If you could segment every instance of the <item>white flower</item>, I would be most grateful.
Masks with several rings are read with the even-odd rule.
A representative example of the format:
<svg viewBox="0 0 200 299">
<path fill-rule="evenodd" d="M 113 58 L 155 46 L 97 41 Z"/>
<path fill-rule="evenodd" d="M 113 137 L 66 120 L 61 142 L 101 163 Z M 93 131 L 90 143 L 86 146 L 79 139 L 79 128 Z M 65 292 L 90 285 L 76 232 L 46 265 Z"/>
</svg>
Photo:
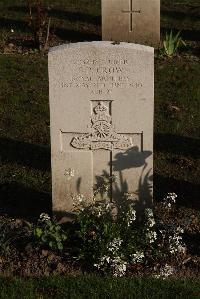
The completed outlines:
<svg viewBox="0 0 200 299">
<path fill-rule="evenodd" d="M 134 263 L 139 263 L 143 261 L 144 257 L 144 253 L 139 251 L 136 251 L 136 253 L 131 255 L 132 261 Z"/>
<path fill-rule="evenodd" d="M 100 210 L 97 215 L 97 217 L 101 217 L 102 214 Z"/>
<path fill-rule="evenodd" d="M 184 231 L 180 226 L 176 228 L 176 232 L 179 233 L 184 233 Z"/>
<path fill-rule="evenodd" d="M 149 227 L 153 227 L 155 225 L 155 221 L 154 218 L 152 218 L 148 220 L 148 223 Z"/>
<path fill-rule="evenodd" d="M 119 238 L 114 238 L 113 241 L 111 241 L 108 245 L 108 251 L 114 253 L 116 253 L 119 249 L 122 243 L 122 240 Z"/>
<path fill-rule="evenodd" d="M 177 252 L 184 253 L 186 252 L 186 247 L 182 245 L 179 245 L 177 249 L 179 251 Z"/>
<path fill-rule="evenodd" d="M 146 237 L 149 242 L 149 243 L 153 243 L 157 238 L 157 233 L 154 231 L 148 231 L 146 235 Z"/>
<path fill-rule="evenodd" d="M 73 201 L 76 203 L 80 203 L 84 202 L 85 198 L 84 195 L 80 194 L 73 196 Z"/>
<path fill-rule="evenodd" d="M 136 210 L 132 208 L 134 207 L 131 205 L 130 204 L 130 208 L 126 216 L 127 221 L 127 225 L 130 226 L 136 219 Z"/>
<path fill-rule="evenodd" d="M 171 266 L 167 264 L 165 264 L 165 266 L 160 269 L 160 273 L 156 275 L 153 276 L 156 278 L 162 278 L 164 279 L 170 276 L 174 273 L 174 268 Z"/>
<path fill-rule="evenodd" d="M 49 220 L 50 220 L 50 216 L 49 215 L 45 213 L 41 213 L 39 217 L 40 221 L 45 222 Z"/>
<path fill-rule="evenodd" d="M 14 33 L 14 31 L 15 30 L 11 29 L 11 33 Z"/>
<path fill-rule="evenodd" d="M 110 210 L 112 208 L 111 203 L 107 203 L 105 207 L 106 210 Z"/>
<path fill-rule="evenodd" d="M 120 246 L 121 248 L 122 240 L 119 238 L 114 238 L 112 241 L 107 244 L 108 255 L 106 255 L 100 258 L 98 263 L 95 263 L 94 266 L 95 267 L 105 273 L 112 273 L 112 275 L 121 277 L 122 276 L 125 274 L 127 267 L 127 263 L 124 259 L 123 254 L 122 256 L 119 252 Z"/>
<path fill-rule="evenodd" d="M 171 208 L 173 203 L 174 205 L 176 202 L 177 195 L 174 193 L 168 193 L 166 197 L 164 198 L 163 202 L 163 206 L 167 208 Z"/>
</svg>

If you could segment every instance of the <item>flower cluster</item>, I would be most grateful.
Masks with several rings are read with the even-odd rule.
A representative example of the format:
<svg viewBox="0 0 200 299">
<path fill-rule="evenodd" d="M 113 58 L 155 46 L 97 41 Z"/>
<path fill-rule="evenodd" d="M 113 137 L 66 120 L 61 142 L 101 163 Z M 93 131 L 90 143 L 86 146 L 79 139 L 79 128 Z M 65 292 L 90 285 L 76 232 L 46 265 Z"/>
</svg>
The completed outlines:
<svg viewBox="0 0 200 299">
<path fill-rule="evenodd" d="M 144 252 L 140 251 L 136 251 L 136 253 L 131 255 L 131 262 L 135 264 L 135 263 L 139 263 L 143 262 L 145 255 L 144 257 Z"/>
<path fill-rule="evenodd" d="M 85 201 L 85 197 L 81 194 L 76 194 L 78 195 L 73 196 L 73 202 L 74 206 L 80 205 L 81 204 Z"/>
<path fill-rule="evenodd" d="M 168 193 L 166 197 L 164 198 L 162 203 L 164 207 L 169 208 L 171 208 L 176 202 L 177 195 L 174 193 Z"/>
<path fill-rule="evenodd" d="M 170 263 L 175 254 L 185 253 L 186 249 L 183 242 L 182 237 L 183 232 L 182 228 L 176 226 L 173 221 L 169 223 L 165 218 L 163 213 L 161 219 L 157 214 L 154 218 L 154 210 L 149 208 L 145 209 L 143 218 L 136 217 L 136 212 L 132 198 L 129 198 L 124 206 L 120 208 L 113 203 L 109 202 L 108 196 L 100 200 L 94 196 L 92 201 L 81 195 L 74 196 L 74 206 L 78 207 L 77 220 L 78 228 L 77 235 L 81 244 L 78 250 L 78 258 L 84 260 L 84 262 L 91 264 L 100 271 L 104 273 L 111 274 L 115 276 L 121 276 L 125 275 L 129 264 L 139 269 L 136 264 L 142 263 L 153 269 L 153 265 L 157 265 L 157 269 L 160 269 L 158 277 L 167 277 L 173 273 L 173 268 L 166 263 L 170 257 Z M 165 208 L 162 211 L 169 213 L 169 209 L 176 201 L 176 194 L 170 192 L 164 199 Z M 118 214 L 115 216 L 114 212 L 118 207 Z M 107 187 L 103 189 L 106 191 Z"/>
<path fill-rule="evenodd" d="M 107 246 L 108 254 L 100 258 L 98 264 L 94 264 L 95 267 L 99 270 L 101 270 L 107 272 L 109 271 L 110 272 L 115 276 L 121 277 L 124 276 L 127 268 L 127 262 L 124 260 L 123 255 L 118 251 L 120 251 L 123 240 L 122 240 L 119 238 L 114 238 L 113 241 L 109 242 Z"/>
<path fill-rule="evenodd" d="M 171 254 L 180 253 L 184 253 L 186 252 L 186 248 L 183 244 L 182 235 L 179 234 L 181 234 L 185 231 L 179 227 L 175 228 L 175 229 L 174 233 L 169 236 L 169 250 Z"/>
<path fill-rule="evenodd" d="M 154 243 L 157 238 L 157 235 L 156 231 L 154 231 L 148 230 L 146 234 L 146 236 L 147 242 L 152 243 Z"/>
<path fill-rule="evenodd" d="M 94 265 L 98 270 L 102 270 L 107 272 L 108 270 L 108 268 L 113 275 L 113 276 L 120 277 L 124 276 L 126 272 L 127 268 L 127 262 L 124 261 L 120 256 L 116 256 L 111 258 L 110 256 L 103 256 L 100 260 L 98 264 L 94 264 Z"/>
<path fill-rule="evenodd" d="M 39 221 L 42 222 L 46 222 L 50 220 L 50 216 L 49 215 L 45 213 L 41 213 L 39 217 Z"/>
<path fill-rule="evenodd" d="M 153 210 L 149 208 L 146 208 L 145 211 L 146 220 L 147 226 L 151 228 L 155 225 L 155 221 L 153 213 Z"/>
<path fill-rule="evenodd" d="M 94 208 L 92 212 L 92 214 L 97 216 L 99 218 L 104 215 L 109 214 L 112 210 L 113 206 L 112 203 L 101 203 L 97 204 Z"/>
<path fill-rule="evenodd" d="M 136 219 L 136 211 L 133 207 L 133 204 L 130 204 L 129 209 L 126 215 L 127 225 L 130 226 Z"/>
<path fill-rule="evenodd" d="M 149 208 L 148 208 L 146 209 L 145 210 L 146 229 L 146 239 L 148 243 L 154 243 L 157 238 L 157 234 L 154 228 L 155 224 L 156 224 L 155 221 L 153 213 L 153 210 Z"/>
<path fill-rule="evenodd" d="M 165 279 L 172 275 L 174 272 L 174 268 L 171 266 L 167 264 L 165 264 L 165 266 L 161 268 L 159 274 L 158 274 L 153 277 L 157 278 L 161 278 Z"/>
<path fill-rule="evenodd" d="M 122 239 L 118 238 L 114 238 L 113 241 L 112 241 L 108 243 L 108 251 L 114 254 L 116 254 L 119 250 L 123 241 Z"/>
<path fill-rule="evenodd" d="M 78 212 L 82 211 L 83 212 L 88 205 L 87 199 L 86 199 L 84 195 L 80 194 L 76 194 L 78 195 L 74 195 L 72 198 L 73 203 L 74 211 Z"/>
</svg>

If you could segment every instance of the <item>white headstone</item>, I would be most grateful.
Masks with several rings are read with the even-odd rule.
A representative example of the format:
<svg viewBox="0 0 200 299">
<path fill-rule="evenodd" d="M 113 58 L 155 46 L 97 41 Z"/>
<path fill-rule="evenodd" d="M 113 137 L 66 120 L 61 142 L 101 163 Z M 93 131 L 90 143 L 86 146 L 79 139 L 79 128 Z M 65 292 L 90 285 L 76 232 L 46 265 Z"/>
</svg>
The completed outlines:
<svg viewBox="0 0 200 299">
<path fill-rule="evenodd" d="M 125 43 L 115 44 L 107 42 L 84 43 L 68 44 L 52 48 L 49 53 L 49 79 L 50 101 L 51 138 L 52 170 L 53 210 L 59 212 L 72 210 L 72 195 L 81 194 L 91 198 L 93 194 L 93 187 L 102 175 L 109 177 L 114 175 L 118 176 L 118 181 L 112 185 L 112 200 L 119 204 L 125 192 L 136 199 L 143 205 L 148 205 L 151 201 L 151 187 L 153 160 L 153 123 L 154 101 L 154 50 L 150 47 Z"/>
<path fill-rule="evenodd" d="M 160 41 L 160 0 L 102 0 L 102 39 L 108 41 L 117 41 L 132 42 L 141 44 L 145 44 L 153 46 L 158 45 Z"/>
</svg>

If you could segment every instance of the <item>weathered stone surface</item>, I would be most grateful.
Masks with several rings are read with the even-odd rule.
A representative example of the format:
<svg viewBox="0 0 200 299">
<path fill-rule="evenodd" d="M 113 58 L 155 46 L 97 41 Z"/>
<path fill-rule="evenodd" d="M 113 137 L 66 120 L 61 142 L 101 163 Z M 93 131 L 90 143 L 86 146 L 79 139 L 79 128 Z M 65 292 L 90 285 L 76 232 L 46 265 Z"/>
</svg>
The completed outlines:
<svg viewBox="0 0 200 299">
<path fill-rule="evenodd" d="M 59 212 L 66 211 L 70 212 L 72 208 L 72 195 L 77 194 L 83 194 L 90 198 L 93 194 L 93 186 L 99 181 L 99 177 L 103 175 L 108 176 L 117 175 L 118 181 L 112 185 L 112 199 L 120 206 L 124 193 L 129 193 L 132 197 L 136 198 L 141 205 L 148 205 L 151 200 L 151 192 L 153 157 L 153 122 L 154 100 L 154 55 L 153 48 L 139 45 L 125 43 L 115 44 L 108 42 L 92 42 L 86 43 L 69 44 L 53 48 L 49 51 L 49 80 L 50 102 L 51 138 L 52 166 L 53 210 Z"/>
<path fill-rule="evenodd" d="M 158 45 L 160 41 L 160 0 L 102 0 L 102 39 L 106 41 L 118 41 L 131 42 L 153 46 Z"/>
</svg>

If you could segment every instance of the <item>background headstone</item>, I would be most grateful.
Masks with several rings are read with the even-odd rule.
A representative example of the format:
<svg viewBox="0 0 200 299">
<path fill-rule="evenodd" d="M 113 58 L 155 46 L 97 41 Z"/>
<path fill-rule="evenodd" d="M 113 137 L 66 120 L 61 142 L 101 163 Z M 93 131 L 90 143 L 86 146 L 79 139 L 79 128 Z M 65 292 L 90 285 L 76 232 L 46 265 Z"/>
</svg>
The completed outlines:
<svg viewBox="0 0 200 299">
<path fill-rule="evenodd" d="M 102 39 L 106 41 L 117 41 L 132 42 L 136 43 L 149 45 L 154 46 L 158 45 L 160 41 L 160 0 L 102 0 Z"/>
<path fill-rule="evenodd" d="M 115 44 L 108 42 L 93 42 L 87 43 L 68 44 L 52 48 L 49 53 L 49 78 L 50 100 L 51 139 L 52 169 L 53 210 L 59 212 L 72 210 L 72 195 L 81 194 L 91 198 L 93 194 L 93 188 L 99 181 L 102 175 L 109 176 L 115 175 L 119 178 L 112 186 L 112 200 L 120 206 L 124 193 L 128 193 L 130 197 L 137 198 L 139 204 L 148 205 L 151 201 L 151 192 L 153 157 L 153 122 L 154 100 L 154 50 L 150 47 L 125 43 Z"/>
</svg>

